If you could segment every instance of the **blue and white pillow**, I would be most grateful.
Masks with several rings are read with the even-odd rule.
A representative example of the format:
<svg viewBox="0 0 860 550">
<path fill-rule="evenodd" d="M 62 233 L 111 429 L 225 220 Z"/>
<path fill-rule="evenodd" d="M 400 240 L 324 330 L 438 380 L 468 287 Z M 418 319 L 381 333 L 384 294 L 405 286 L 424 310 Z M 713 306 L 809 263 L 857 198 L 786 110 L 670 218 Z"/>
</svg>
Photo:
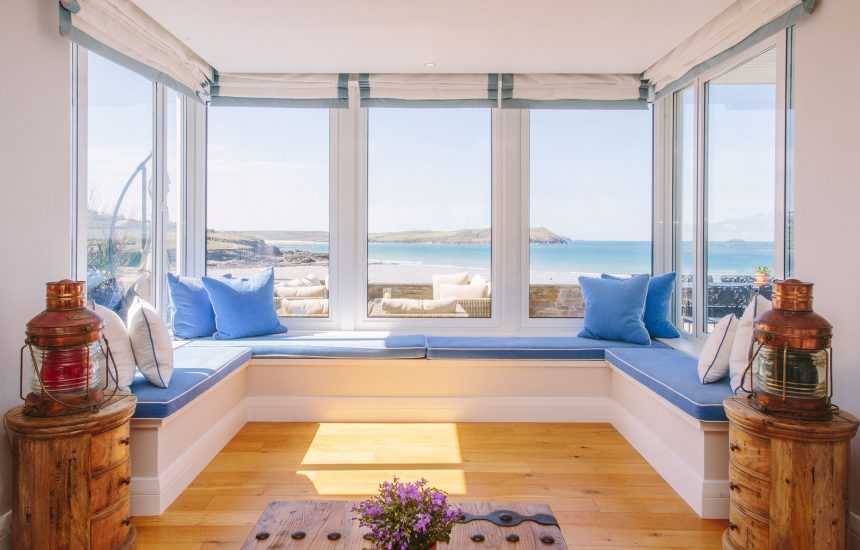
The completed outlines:
<svg viewBox="0 0 860 550">
<path fill-rule="evenodd" d="M 584 328 L 579 333 L 579 337 L 622 341 L 636 344 L 649 345 L 651 341 L 643 320 L 649 277 L 648 275 L 637 275 L 627 279 L 615 279 L 583 277 L 579 278 L 585 302 Z"/>
<path fill-rule="evenodd" d="M 651 277 L 649 280 L 643 321 L 649 334 L 653 338 L 677 338 L 681 335 L 671 320 L 671 300 L 676 276 L 675 272 L 671 272 Z M 618 280 L 620 278 L 602 273 L 601 278 Z"/>
<path fill-rule="evenodd" d="M 703 384 L 716 382 L 726 377 L 729 373 L 731 352 L 739 322 L 732 313 L 722 318 L 714 327 L 699 357 L 698 366 L 699 381 Z"/>
<path fill-rule="evenodd" d="M 270 268 L 248 278 L 218 279 L 203 276 L 202 283 L 209 295 L 215 315 L 216 332 L 212 335 L 214 339 L 224 340 L 288 332 L 280 322 L 274 307 L 274 270 Z"/>
<path fill-rule="evenodd" d="M 173 369 L 173 355 L 172 340 L 167 326 L 161 317 L 152 305 L 141 299 L 136 297 L 129 310 L 127 320 L 127 326 L 132 348 L 137 366 L 147 381 L 161 388 L 167 388 L 171 380 Z"/>
</svg>

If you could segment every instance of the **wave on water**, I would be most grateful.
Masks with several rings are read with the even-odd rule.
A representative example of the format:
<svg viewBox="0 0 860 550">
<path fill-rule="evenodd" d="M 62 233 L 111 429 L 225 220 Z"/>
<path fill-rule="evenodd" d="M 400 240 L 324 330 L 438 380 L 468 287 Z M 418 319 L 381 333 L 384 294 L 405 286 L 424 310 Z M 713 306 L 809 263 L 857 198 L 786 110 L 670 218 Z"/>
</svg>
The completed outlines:
<svg viewBox="0 0 860 550">
<path fill-rule="evenodd" d="M 425 262 L 420 261 L 400 260 L 383 260 L 372 258 L 368 258 L 368 265 L 392 265 L 415 266 L 426 266 Z"/>
</svg>

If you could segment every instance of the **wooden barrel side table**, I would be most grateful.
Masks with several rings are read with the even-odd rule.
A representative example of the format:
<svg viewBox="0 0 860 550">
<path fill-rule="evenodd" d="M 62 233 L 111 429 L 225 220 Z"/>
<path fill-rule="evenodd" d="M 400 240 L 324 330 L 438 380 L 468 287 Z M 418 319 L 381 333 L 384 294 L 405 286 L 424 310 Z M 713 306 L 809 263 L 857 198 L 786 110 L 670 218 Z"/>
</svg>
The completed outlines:
<svg viewBox="0 0 860 550">
<path fill-rule="evenodd" d="M 730 423 L 729 438 L 730 521 L 722 540 L 723 550 L 799 550 L 818 549 L 845 550 L 847 542 L 848 488 L 850 457 L 850 440 L 857 434 L 858 419 L 841 410 L 829 421 L 803 421 L 765 414 L 753 408 L 748 397 L 732 397 L 725 400 L 724 405 Z"/>
<path fill-rule="evenodd" d="M 5 423 L 13 458 L 13 499 L 12 546 L 17 550 L 128 550 L 136 547 L 136 531 L 130 520 L 130 419 L 135 410 L 136 398 L 131 394 L 115 398 L 96 413 L 84 413 L 51 418 L 23 416 L 21 406 L 6 412 Z"/>
</svg>

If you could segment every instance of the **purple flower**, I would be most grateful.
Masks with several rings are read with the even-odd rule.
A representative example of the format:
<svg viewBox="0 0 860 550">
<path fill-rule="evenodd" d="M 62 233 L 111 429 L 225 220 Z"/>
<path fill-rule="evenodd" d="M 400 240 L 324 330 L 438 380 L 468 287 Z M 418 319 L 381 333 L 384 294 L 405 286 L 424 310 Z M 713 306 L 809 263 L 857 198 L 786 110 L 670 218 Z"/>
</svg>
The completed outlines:
<svg viewBox="0 0 860 550">
<path fill-rule="evenodd" d="M 404 483 L 395 477 L 393 481 L 380 484 L 379 494 L 353 507 L 355 518 L 361 526 L 369 528 L 376 548 L 395 550 L 406 550 L 425 547 L 437 541 L 450 541 L 450 533 L 461 511 L 449 505 L 446 493 L 428 486 L 428 481 L 424 479 L 411 483 Z"/>
</svg>

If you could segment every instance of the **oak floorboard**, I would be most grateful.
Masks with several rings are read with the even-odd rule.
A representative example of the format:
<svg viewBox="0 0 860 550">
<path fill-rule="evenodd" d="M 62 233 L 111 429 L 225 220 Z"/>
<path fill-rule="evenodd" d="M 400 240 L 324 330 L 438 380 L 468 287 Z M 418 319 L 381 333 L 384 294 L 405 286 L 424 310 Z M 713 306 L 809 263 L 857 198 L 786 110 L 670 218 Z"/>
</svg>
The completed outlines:
<svg viewBox="0 0 860 550">
<path fill-rule="evenodd" d="M 236 435 L 162 516 L 133 518 L 138 530 L 138 550 L 221 550 L 239 547 L 268 503 L 273 500 L 306 499 L 361 499 L 375 491 L 378 484 L 396 475 L 408 480 L 425 477 L 434 485 L 449 492 L 452 500 L 461 502 L 502 501 L 546 503 L 553 509 L 569 547 L 578 550 L 624 550 L 647 548 L 681 550 L 718 550 L 726 521 L 700 519 L 627 442 L 609 424 L 530 423 L 526 424 L 488 423 L 453 424 L 249 423 Z"/>
</svg>

